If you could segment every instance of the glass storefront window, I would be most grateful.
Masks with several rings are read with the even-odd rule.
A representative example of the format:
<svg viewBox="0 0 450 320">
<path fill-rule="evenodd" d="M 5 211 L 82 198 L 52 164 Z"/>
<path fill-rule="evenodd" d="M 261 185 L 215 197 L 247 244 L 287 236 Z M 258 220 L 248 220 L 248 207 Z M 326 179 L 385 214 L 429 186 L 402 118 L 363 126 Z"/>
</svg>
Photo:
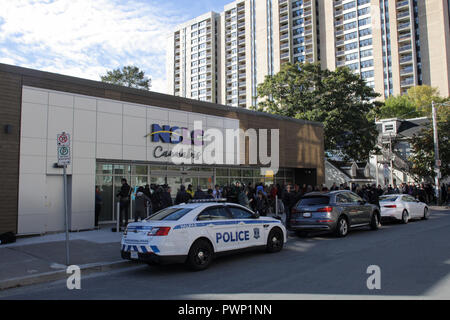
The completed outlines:
<svg viewBox="0 0 450 320">
<path fill-rule="evenodd" d="M 251 169 L 243 169 L 242 172 L 242 176 L 245 177 L 253 177 L 253 170 Z"/>
<path fill-rule="evenodd" d="M 100 194 L 103 203 L 102 206 L 99 217 L 99 221 L 113 221 L 113 206 L 114 198 L 113 191 L 112 176 L 108 175 L 104 176 L 98 175 L 96 178 L 96 186 L 98 186 L 100 190 Z"/>
<path fill-rule="evenodd" d="M 144 188 L 147 183 L 148 185 L 148 177 L 146 176 L 132 176 L 131 180 L 129 184 L 133 187 L 138 187 L 143 186 Z"/>
<path fill-rule="evenodd" d="M 132 166 L 132 174 L 137 175 L 148 175 L 148 166 L 146 165 L 134 165 L 136 166 Z"/>
<path fill-rule="evenodd" d="M 224 178 L 220 177 L 221 178 L 216 178 L 216 184 L 217 184 L 221 187 L 229 185 L 229 180 L 228 178 Z"/>
<path fill-rule="evenodd" d="M 213 168 L 209 167 L 200 167 L 199 170 L 201 172 L 212 172 L 213 170 Z"/>
<path fill-rule="evenodd" d="M 130 166 L 128 165 L 114 165 L 114 174 L 117 175 L 125 175 L 130 174 Z"/>
<path fill-rule="evenodd" d="M 165 166 L 156 166 L 152 165 L 150 170 L 153 171 L 166 171 L 167 167 Z"/>
<path fill-rule="evenodd" d="M 180 168 L 182 167 L 178 166 L 168 166 L 167 169 L 169 171 L 180 171 Z"/>
<path fill-rule="evenodd" d="M 241 169 L 230 169 L 230 176 L 237 177 L 241 177 Z"/>
<path fill-rule="evenodd" d="M 97 164 L 96 169 L 96 173 L 99 174 L 112 174 L 112 170 L 113 166 L 110 164 Z"/>
<path fill-rule="evenodd" d="M 216 176 L 221 177 L 228 177 L 229 175 L 229 169 L 223 168 L 217 168 L 216 171 Z"/>
</svg>

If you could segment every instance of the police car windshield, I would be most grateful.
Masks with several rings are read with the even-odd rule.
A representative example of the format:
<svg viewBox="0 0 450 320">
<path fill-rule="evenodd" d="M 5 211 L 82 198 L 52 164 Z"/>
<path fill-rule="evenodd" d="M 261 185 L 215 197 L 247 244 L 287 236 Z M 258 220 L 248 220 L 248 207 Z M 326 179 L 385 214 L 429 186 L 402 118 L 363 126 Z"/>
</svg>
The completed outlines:
<svg viewBox="0 0 450 320">
<path fill-rule="evenodd" d="M 178 220 L 192 210 L 192 208 L 183 208 L 171 207 L 159 211 L 153 215 L 146 219 L 146 221 L 174 221 Z"/>
</svg>

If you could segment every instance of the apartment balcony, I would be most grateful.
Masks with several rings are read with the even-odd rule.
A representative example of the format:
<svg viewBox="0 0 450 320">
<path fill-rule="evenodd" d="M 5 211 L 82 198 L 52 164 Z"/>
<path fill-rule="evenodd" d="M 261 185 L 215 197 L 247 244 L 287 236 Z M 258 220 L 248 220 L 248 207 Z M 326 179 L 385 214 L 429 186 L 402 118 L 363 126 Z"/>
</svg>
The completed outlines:
<svg viewBox="0 0 450 320">
<path fill-rule="evenodd" d="M 343 15 L 343 10 L 336 10 L 334 14 L 335 17 L 339 17 Z"/>
<path fill-rule="evenodd" d="M 287 25 L 283 25 L 280 27 L 280 31 L 284 31 L 289 29 L 289 24 L 285 24 Z"/>
<path fill-rule="evenodd" d="M 312 29 L 308 29 L 306 30 L 305 31 L 305 36 L 312 34 Z"/>
<path fill-rule="evenodd" d="M 279 5 L 281 5 L 279 6 L 284 5 L 288 3 L 288 0 L 279 0 Z"/>
<path fill-rule="evenodd" d="M 284 40 L 289 39 L 289 33 L 285 33 L 287 34 L 284 34 L 280 36 L 280 40 Z"/>
<path fill-rule="evenodd" d="M 175 89 L 180 89 L 180 85 L 175 85 Z"/>
<path fill-rule="evenodd" d="M 281 50 L 288 49 L 290 48 L 290 44 L 289 43 L 285 43 L 281 45 L 280 44 L 280 48 Z"/>
<path fill-rule="evenodd" d="M 226 73 L 226 75 L 231 75 L 236 71 L 232 70 L 228 70 Z"/>
<path fill-rule="evenodd" d="M 280 23 L 281 23 L 285 22 L 289 20 L 289 16 L 287 15 L 283 15 L 285 16 L 280 16 Z"/>
<path fill-rule="evenodd" d="M 411 22 L 407 22 L 407 23 L 398 24 L 397 28 L 399 31 L 405 29 L 409 29 L 411 24 L 409 23 Z"/>
<path fill-rule="evenodd" d="M 245 30 L 243 31 L 238 32 L 238 36 L 241 37 L 241 36 L 245 36 Z"/>
<path fill-rule="evenodd" d="M 345 50 L 340 50 L 342 51 L 337 51 L 336 53 L 336 57 L 339 57 L 345 55 Z"/>
<path fill-rule="evenodd" d="M 407 34 L 401 34 L 398 36 L 398 40 L 399 42 L 401 41 L 410 40 L 411 38 L 411 34 L 409 33 Z"/>
<path fill-rule="evenodd" d="M 404 64 L 411 63 L 413 60 L 412 55 L 408 55 L 410 56 L 405 56 L 400 58 L 399 62 L 401 63 L 399 64 Z"/>
<path fill-rule="evenodd" d="M 180 63 L 175 63 L 175 67 L 177 68 L 180 67 Z"/>
<path fill-rule="evenodd" d="M 244 96 L 244 98 L 246 94 L 246 90 L 239 90 L 239 96 Z"/>
<path fill-rule="evenodd" d="M 397 10 L 398 10 L 405 7 L 409 7 L 409 1 L 405 0 L 406 1 L 397 2 Z"/>
<path fill-rule="evenodd" d="M 239 101 L 239 105 L 243 107 L 245 107 L 246 104 L 246 100 L 244 99 L 240 99 Z"/>
<path fill-rule="evenodd" d="M 237 16 L 237 19 L 238 21 L 245 20 L 245 14 L 241 14 Z"/>
<path fill-rule="evenodd" d="M 290 53 L 283 53 L 285 54 L 281 54 L 280 57 L 282 60 L 287 59 L 291 58 L 290 57 Z"/>
<path fill-rule="evenodd" d="M 404 68 L 400 70 L 400 74 L 401 76 L 410 75 L 414 73 L 414 68 L 412 67 L 407 67 L 405 68 Z"/>
<path fill-rule="evenodd" d="M 245 27 L 245 22 L 240 23 L 238 25 L 238 29 L 241 29 Z"/>
<path fill-rule="evenodd" d="M 336 62 L 336 66 L 339 67 L 345 66 L 345 60 L 339 60 Z"/>
<path fill-rule="evenodd" d="M 280 14 L 287 13 L 288 11 L 288 7 L 287 6 L 285 7 L 281 7 L 280 10 L 279 9 Z"/>
<path fill-rule="evenodd" d="M 240 73 L 239 75 L 239 79 L 245 79 L 246 77 L 246 73 Z"/>
<path fill-rule="evenodd" d="M 343 25 L 343 20 L 338 20 L 334 22 L 334 25 L 337 26 Z"/>
<path fill-rule="evenodd" d="M 242 39 L 238 41 L 238 45 L 245 45 L 245 41 L 246 43 L 245 39 Z"/>
<path fill-rule="evenodd" d="M 339 36 L 344 34 L 344 30 L 340 29 L 342 30 L 339 30 L 335 32 L 335 36 Z"/>
<path fill-rule="evenodd" d="M 241 81 L 240 83 L 239 81 L 239 87 L 245 87 L 246 86 L 246 82 L 245 81 Z"/>
<path fill-rule="evenodd" d="M 398 13 L 397 16 L 397 20 L 401 20 L 407 18 L 411 17 L 410 16 L 410 13 L 408 9 L 407 11 L 403 11 Z"/>
<path fill-rule="evenodd" d="M 344 45 L 345 43 L 345 41 L 343 40 L 339 40 L 341 41 L 336 41 L 336 47 L 339 47 Z"/>
<path fill-rule="evenodd" d="M 240 13 L 245 11 L 245 6 L 241 6 L 237 8 L 237 13 Z"/>
<path fill-rule="evenodd" d="M 407 45 L 404 46 L 400 47 L 399 47 L 398 51 L 400 52 L 404 52 L 411 51 L 412 49 L 412 48 L 411 44 Z"/>
<path fill-rule="evenodd" d="M 247 60 L 246 59 L 245 55 L 241 56 L 239 56 L 238 60 L 239 62 L 243 61 Z"/>
<path fill-rule="evenodd" d="M 408 78 L 402 81 L 401 82 L 401 86 L 403 87 L 410 86 L 414 86 L 415 84 L 414 78 Z"/>
<path fill-rule="evenodd" d="M 305 52 L 307 55 L 312 54 L 314 51 L 312 48 L 310 49 L 306 49 Z"/>
<path fill-rule="evenodd" d="M 305 9 L 309 8 L 312 4 L 312 1 L 308 0 L 307 1 L 303 1 L 303 8 Z"/>
</svg>

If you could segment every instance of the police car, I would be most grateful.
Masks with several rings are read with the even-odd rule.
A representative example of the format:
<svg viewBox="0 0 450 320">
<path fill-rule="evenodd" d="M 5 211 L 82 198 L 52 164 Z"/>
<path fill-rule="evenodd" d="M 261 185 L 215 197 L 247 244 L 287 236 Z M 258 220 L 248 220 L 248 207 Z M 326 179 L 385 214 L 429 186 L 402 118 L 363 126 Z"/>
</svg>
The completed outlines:
<svg viewBox="0 0 450 320">
<path fill-rule="evenodd" d="M 150 264 L 185 263 L 194 270 L 202 270 L 207 268 L 217 254 L 251 248 L 264 247 L 267 252 L 279 252 L 287 240 L 286 230 L 280 220 L 270 217 L 263 217 L 240 205 L 226 202 L 226 198 L 221 200 L 195 201 L 173 206 L 162 210 L 142 221 L 128 224 L 121 241 L 121 255 L 123 259 L 136 260 L 146 262 Z"/>
</svg>

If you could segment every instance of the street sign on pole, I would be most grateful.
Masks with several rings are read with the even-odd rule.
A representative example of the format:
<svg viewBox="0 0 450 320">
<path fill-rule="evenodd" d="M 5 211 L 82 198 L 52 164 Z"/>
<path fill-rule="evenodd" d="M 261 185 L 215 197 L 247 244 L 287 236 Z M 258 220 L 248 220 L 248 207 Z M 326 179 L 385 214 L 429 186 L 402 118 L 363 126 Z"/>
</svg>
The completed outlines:
<svg viewBox="0 0 450 320">
<path fill-rule="evenodd" d="M 64 132 L 57 135 L 57 147 L 58 165 L 63 167 L 63 174 L 64 196 L 64 202 L 65 222 L 66 244 L 66 265 L 69 266 L 70 255 L 69 252 L 69 223 L 68 210 L 67 197 L 68 199 L 67 192 L 67 167 L 70 163 L 70 135 Z"/>
</svg>

